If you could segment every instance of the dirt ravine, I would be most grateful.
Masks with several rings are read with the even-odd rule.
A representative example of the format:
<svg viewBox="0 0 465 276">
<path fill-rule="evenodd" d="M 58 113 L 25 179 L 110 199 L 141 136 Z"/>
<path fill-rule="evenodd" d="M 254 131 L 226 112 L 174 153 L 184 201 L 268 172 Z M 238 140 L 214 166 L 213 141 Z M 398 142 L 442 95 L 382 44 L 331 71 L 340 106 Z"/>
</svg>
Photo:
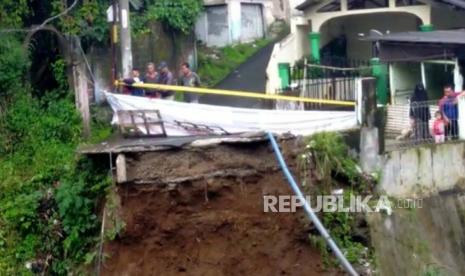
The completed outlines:
<svg viewBox="0 0 465 276">
<path fill-rule="evenodd" d="M 106 244 L 104 248 L 106 257 L 102 269 L 102 275 L 206 275 L 330 275 L 323 268 L 319 251 L 310 245 L 308 237 L 309 227 L 300 213 L 264 213 L 263 195 L 291 195 L 291 191 L 280 170 L 269 145 L 265 142 L 243 145 L 221 145 L 209 148 L 147 153 L 139 156 L 127 156 L 129 162 L 128 175 L 132 181 L 118 188 L 122 206 L 122 215 L 126 223 L 126 229 L 119 238 Z M 288 141 L 283 147 L 291 167 L 295 169 L 295 152 L 287 150 L 294 141 Z M 175 179 L 174 183 L 165 183 L 171 179 Z"/>
</svg>

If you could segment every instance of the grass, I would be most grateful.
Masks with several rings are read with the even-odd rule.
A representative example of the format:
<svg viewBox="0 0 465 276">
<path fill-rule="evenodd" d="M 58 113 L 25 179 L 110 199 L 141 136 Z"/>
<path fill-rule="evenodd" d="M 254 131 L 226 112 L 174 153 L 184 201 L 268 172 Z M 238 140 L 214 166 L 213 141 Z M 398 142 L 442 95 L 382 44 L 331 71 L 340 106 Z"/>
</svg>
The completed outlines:
<svg viewBox="0 0 465 276">
<path fill-rule="evenodd" d="M 238 44 L 219 48 L 202 46 L 199 48 L 198 67 L 197 72 L 201 78 L 204 86 L 209 87 L 213 87 L 223 80 L 241 64 L 244 62 L 258 51 L 269 44 L 272 41 L 268 39 L 261 39 L 250 43 Z"/>
<path fill-rule="evenodd" d="M 309 195 L 329 195 L 334 188 L 339 187 L 344 187 L 344 206 L 349 206 L 350 202 L 350 197 L 362 194 L 367 192 L 367 188 L 373 180 L 368 178 L 362 173 L 357 164 L 357 160 L 349 154 L 349 148 L 341 134 L 334 132 L 321 132 L 313 135 L 307 138 L 305 142 L 306 146 L 303 152 L 299 154 L 298 161 L 301 176 L 303 176 L 304 192 Z M 353 264 L 362 265 L 366 262 L 373 263 L 373 258 L 372 253 L 367 244 L 363 244 L 353 239 L 354 230 L 357 226 L 357 218 L 352 212 L 324 212 L 320 215 L 323 224 L 329 231 L 332 237 L 344 253 L 348 261 Z M 329 267 L 335 265 L 334 259 L 331 258 L 330 250 L 326 245 L 323 238 L 318 235 L 310 234 L 310 242 L 321 251 L 324 264 Z M 312 180 L 310 176 L 311 174 L 319 175 Z"/>
</svg>

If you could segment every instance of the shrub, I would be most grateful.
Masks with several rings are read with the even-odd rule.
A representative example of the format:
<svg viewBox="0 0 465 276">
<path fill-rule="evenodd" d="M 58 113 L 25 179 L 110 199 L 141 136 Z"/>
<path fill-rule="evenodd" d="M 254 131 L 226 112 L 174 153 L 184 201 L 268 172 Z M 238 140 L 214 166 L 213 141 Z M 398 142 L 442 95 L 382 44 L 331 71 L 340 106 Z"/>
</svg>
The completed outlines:
<svg viewBox="0 0 465 276">
<path fill-rule="evenodd" d="M 78 271 L 78 267 L 86 261 L 93 248 L 99 231 L 98 208 L 100 200 L 105 196 L 105 190 L 110 182 L 105 169 L 88 160 L 76 160 L 75 149 L 81 141 L 81 119 L 75 107 L 64 76 L 64 63 L 59 61 L 54 64 L 55 77 L 59 86 L 53 91 L 46 92 L 40 97 L 33 97 L 29 87 L 15 83 L 19 88 L 11 96 L 7 108 L 0 117 L 0 274 L 13 275 L 31 274 L 24 264 L 41 264 L 42 272 L 52 275 L 64 275 Z"/>
<path fill-rule="evenodd" d="M 0 39 L 3 43 L 0 43 L 0 98 L 4 98 L 18 92 L 23 83 L 29 63 L 25 52 L 20 42 L 12 36 L 8 36 L 0 33 Z"/>
</svg>

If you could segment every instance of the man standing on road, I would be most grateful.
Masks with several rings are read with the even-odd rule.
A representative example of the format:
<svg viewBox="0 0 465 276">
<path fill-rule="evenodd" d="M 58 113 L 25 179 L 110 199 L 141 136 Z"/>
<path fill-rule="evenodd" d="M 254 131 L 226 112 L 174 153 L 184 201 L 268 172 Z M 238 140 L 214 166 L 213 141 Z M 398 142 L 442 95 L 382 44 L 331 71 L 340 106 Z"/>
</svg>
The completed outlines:
<svg viewBox="0 0 465 276">
<path fill-rule="evenodd" d="M 181 68 L 180 85 L 188 87 L 199 87 L 201 82 L 199 76 L 194 72 L 190 69 L 190 67 L 189 63 L 185 62 L 181 64 Z M 184 95 L 184 100 L 185 102 L 194 103 L 198 103 L 199 101 L 199 95 L 196 93 L 191 93 L 185 92 Z"/>
<path fill-rule="evenodd" d="M 159 74 L 158 84 L 169 85 L 174 85 L 173 76 L 173 75 L 170 71 L 166 62 L 162 61 L 158 66 Z M 174 100 L 174 95 L 173 91 L 163 90 L 160 91 L 161 97 L 163 99 L 170 100 Z"/>
</svg>

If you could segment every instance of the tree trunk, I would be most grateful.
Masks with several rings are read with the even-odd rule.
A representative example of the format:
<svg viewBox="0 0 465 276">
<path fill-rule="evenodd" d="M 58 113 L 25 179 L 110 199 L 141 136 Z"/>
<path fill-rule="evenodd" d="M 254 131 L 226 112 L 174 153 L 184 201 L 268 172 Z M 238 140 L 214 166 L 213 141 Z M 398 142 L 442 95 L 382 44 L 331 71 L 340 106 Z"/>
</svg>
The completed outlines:
<svg viewBox="0 0 465 276">
<path fill-rule="evenodd" d="M 85 62 L 81 62 L 73 65 L 73 73 L 75 97 L 76 106 L 80 113 L 82 118 L 83 124 L 83 131 L 84 137 L 89 137 L 90 133 L 90 116 L 88 86 L 87 82 L 86 69 Z"/>
</svg>

